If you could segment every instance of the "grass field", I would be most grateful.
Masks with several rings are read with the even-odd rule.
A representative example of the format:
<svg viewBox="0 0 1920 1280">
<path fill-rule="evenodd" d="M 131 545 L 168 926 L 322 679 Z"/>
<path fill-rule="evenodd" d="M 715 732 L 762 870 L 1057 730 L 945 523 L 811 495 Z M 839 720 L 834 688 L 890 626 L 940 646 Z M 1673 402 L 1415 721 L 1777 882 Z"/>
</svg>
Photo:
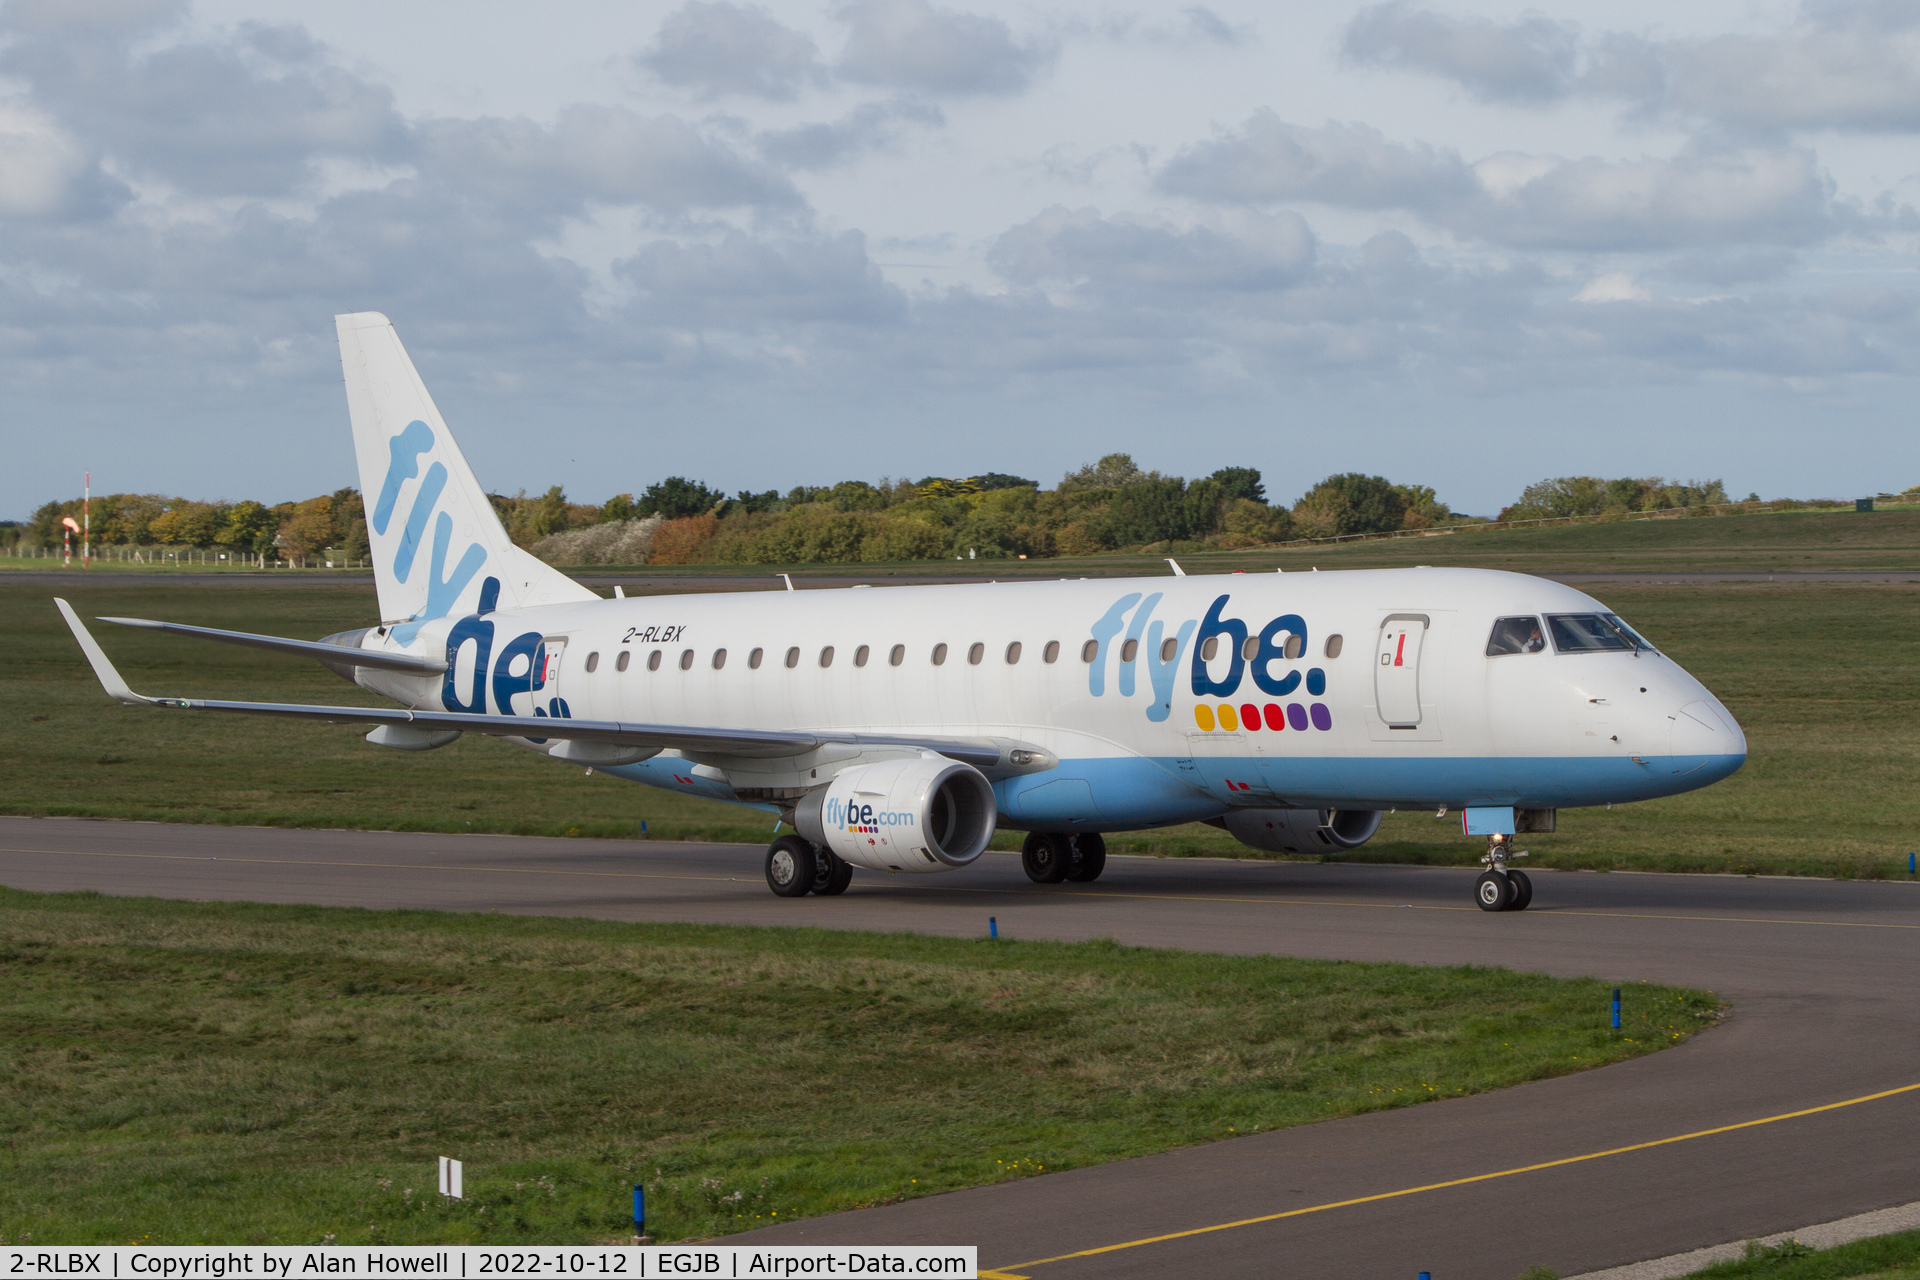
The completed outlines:
<svg viewBox="0 0 1920 1280">
<path fill-rule="evenodd" d="M 1720 1263 L 1689 1274 L 1702 1280 L 1920 1280 L 1920 1230 L 1865 1239 L 1823 1250 L 1811 1250 L 1792 1241 L 1768 1248 L 1749 1241 L 1746 1258 Z"/>
<path fill-rule="evenodd" d="M 1750 572 L 1763 577 L 1768 573 L 1920 568 L 1920 509 L 1908 508 L 1869 513 L 1812 511 L 1536 527 L 1493 527 L 1427 536 L 1228 552 L 1180 552 L 1181 564 L 1192 572 L 1261 571 L 1375 567 L 1420 564 L 1493 568 L 1535 573 L 1618 572 Z M 766 580 L 780 572 L 879 579 L 891 576 L 1093 577 L 1167 572 L 1164 551 L 1033 560 L 919 561 L 887 564 L 707 565 L 629 567 L 650 576 L 704 578 L 716 575 Z M 178 572 L 247 574 L 251 571 L 204 565 L 154 566 L 102 561 L 98 568 L 108 575 L 164 575 Z M 0 558 L 0 569 L 55 571 L 62 567 L 57 559 Z M 364 571 L 280 571 L 266 576 L 367 577 Z M 598 565 L 583 572 L 601 574 L 619 571 Z"/>
<path fill-rule="evenodd" d="M 1224 956 L 1090 944 L 995 942 L 813 930 L 731 928 L 0 893 L 0 1128 L 6 1143 L 0 1237 L 65 1243 L 587 1241 L 621 1237 L 634 1181 L 648 1185 L 650 1229 L 662 1240 L 701 1236 L 1569 1073 L 1673 1044 L 1717 1016 L 1707 993 L 1629 985 L 1621 1034 L 1607 1030 L 1608 989 L 1602 978 L 1570 980 L 1492 970 Z M 465 1159 L 467 1200 L 451 1205 L 433 1193 L 437 1155 Z"/>
<path fill-rule="evenodd" d="M 1558 833 L 1527 839 L 1536 866 L 1904 876 L 1907 852 L 1920 847 L 1910 794 L 1920 770 L 1920 644 L 1913 639 L 1920 584 L 1724 584 L 1710 585 L 1604 584 L 1593 589 L 1726 700 L 1748 732 L 1752 755 L 1741 773 L 1702 792 L 1637 805 L 1562 812 Z M 772 823 L 759 813 L 662 792 L 560 766 L 493 740 L 470 736 L 443 750 L 411 755 L 369 747 L 355 728 L 163 712 L 108 703 L 51 605 L 51 586 L 0 581 L 0 624 L 17 643 L 0 687 L 13 732 L 0 768 L 0 811 L 222 823 L 637 837 L 644 821 L 652 838 L 766 841 Z M 364 624 L 374 615 L 371 587 L 309 581 L 301 588 L 228 583 L 203 587 L 129 575 L 67 591 L 84 614 L 132 614 L 307 637 Z M 316 702 L 375 702 L 312 663 L 107 626 L 102 640 L 137 688 L 152 692 Z M 1453 821 L 1399 813 L 1388 817 L 1380 836 L 1348 858 L 1394 862 L 1469 863 L 1479 854 Z M 1115 852 L 1258 857 L 1215 828 L 1191 826 L 1113 839 Z"/>
</svg>

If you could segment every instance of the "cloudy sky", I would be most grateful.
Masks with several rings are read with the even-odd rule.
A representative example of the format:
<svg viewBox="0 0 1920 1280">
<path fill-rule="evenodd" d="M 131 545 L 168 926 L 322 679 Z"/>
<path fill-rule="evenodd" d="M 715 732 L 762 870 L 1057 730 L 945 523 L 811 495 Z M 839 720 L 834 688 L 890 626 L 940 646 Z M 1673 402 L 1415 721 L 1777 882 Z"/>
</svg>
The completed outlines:
<svg viewBox="0 0 1920 1280">
<path fill-rule="evenodd" d="M 96 487 L 283 500 L 354 482 L 331 315 L 350 309 L 388 313 L 486 484 L 597 500 L 679 472 L 734 490 L 877 476 L 1014 472 L 1043 480 L 1113 449 L 1175 475 L 1254 464 L 1281 501 L 1339 469 L 1434 485 L 1456 508 L 1489 513 L 1540 476 L 1584 472 L 1723 478 L 1735 495 L 1850 495 L 1920 482 L 1920 3 L 1382 3 L 1130 5 L 1124 0 L 860 0 L 491 6 L 423 0 L 13 0 L 0 10 L 0 389 L 6 422 L 0 515 L 18 517 L 94 472 Z"/>
</svg>

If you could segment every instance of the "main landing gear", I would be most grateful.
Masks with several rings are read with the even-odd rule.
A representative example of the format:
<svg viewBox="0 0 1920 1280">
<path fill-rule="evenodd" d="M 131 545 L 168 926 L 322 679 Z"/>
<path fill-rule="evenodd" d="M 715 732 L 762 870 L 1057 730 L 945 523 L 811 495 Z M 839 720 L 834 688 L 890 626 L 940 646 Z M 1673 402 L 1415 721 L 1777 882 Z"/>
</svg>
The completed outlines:
<svg viewBox="0 0 1920 1280">
<path fill-rule="evenodd" d="M 1530 903 L 1532 894 L 1531 881 L 1524 872 L 1508 866 L 1509 858 L 1524 857 L 1525 853 L 1511 850 L 1511 836 L 1493 834 L 1489 839 L 1488 853 L 1480 860 L 1490 868 L 1476 879 L 1475 899 L 1483 911 L 1525 910 Z"/>
<path fill-rule="evenodd" d="M 1106 858 L 1104 839 L 1099 833 L 1086 832 L 1069 835 L 1030 832 L 1022 847 L 1022 866 L 1029 879 L 1038 884 L 1055 884 L 1063 881 L 1091 882 L 1097 879 L 1104 869 Z"/>
<path fill-rule="evenodd" d="M 842 894 L 850 884 L 853 867 L 828 849 L 816 846 L 798 836 L 788 835 L 775 840 L 769 848 L 766 860 L 766 876 L 769 886 L 777 896 L 799 898 L 809 893 L 825 896 Z"/>
</svg>

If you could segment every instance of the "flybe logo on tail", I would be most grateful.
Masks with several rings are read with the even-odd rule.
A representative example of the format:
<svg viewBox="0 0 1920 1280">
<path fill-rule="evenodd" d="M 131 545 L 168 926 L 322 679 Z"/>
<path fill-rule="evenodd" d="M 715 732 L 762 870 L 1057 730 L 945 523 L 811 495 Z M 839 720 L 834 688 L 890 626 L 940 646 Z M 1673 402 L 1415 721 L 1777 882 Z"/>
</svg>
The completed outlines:
<svg viewBox="0 0 1920 1280">
<path fill-rule="evenodd" d="M 487 559 L 487 550 L 475 541 L 465 548 L 450 574 L 446 570 L 455 525 L 448 511 L 435 511 L 449 478 L 447 468 L 436 459 L 421 478 L 420 461 L 434 448 L 435 434 L 429 426 L 416 418 L 389 441 L 390 463 L 370 520 L 375 535 L 386 535 L 392 524 L 402 486 L 409 480 L 420 479 L 392 556 L 391 570 L 397 582 L 405 585 L 411 577 L 430 519 L 433 523 L 431 556 L 427 568 L 425 604 L 392 633 L 402 644 L 410 642 L 422 622 L 447 615 Z M 489 594 L 497 596 L 497 585 Z"/>
</svg>

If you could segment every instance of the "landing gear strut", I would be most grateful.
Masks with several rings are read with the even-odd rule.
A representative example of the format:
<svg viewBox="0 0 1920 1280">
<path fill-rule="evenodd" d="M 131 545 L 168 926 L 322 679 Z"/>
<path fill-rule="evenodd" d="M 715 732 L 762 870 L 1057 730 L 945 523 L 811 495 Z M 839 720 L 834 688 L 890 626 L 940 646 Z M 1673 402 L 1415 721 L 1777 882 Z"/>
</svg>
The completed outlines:
<svg viewBox="0 0 1920 1280">
<path fill-rule="evenodd" d="M 1029 879 L 1038 884 L 1056 884 L 1063 881 L 1088 882 L 1096 880 L 1103 871 L 1106 859 L 1104 839 L 1098 832 L 1083 832 L 1070 835 L 1032 832 L 1026 837 L 1022 851 L 1022 866 Z"/>
<path fill-rule="evenodd" d="M 1505 835 L 1491 835 L 1488 850 L 1480 861 L 1489 868 L 1477 878 L 1475 886 L 1476 903 L 1485 911 L 1523 910 L 1530 904 L 1532 893 L 1530 880 L 1524 872 L 1509 866 L 1509 859 L 1527 856 L 1525 852 L 1511 850 L 1512 837 Z"/>
<path fill-rule="evenodd" d="M 769 848 L 766 861 L 766 878 L 770 888 L 778 896 L 795 898 L 803 896 L 813 890 L 819 873 L 819 863 L 814 845 L 796 836 L 784 836 L 773 841 Z"/>
<path fill-rule="evenodd" d="M 811 892 L 820 896 L 835 896 L 845 892 L 851 882 L 853 869 L 852 865 L 824 847 L 816 847 L 816 872 Z"/>
<path fill-rule="evenodd" d="M 766 878 L 773 893 L 785 897 L 799 897 L 811 893 L 823 896 L 834 896 L 845 892 L 852 878 L 853 866 L 827 848 L 816 846 L 796 835 L 788 835 L 775 840 L 769 847 L 766 862 Z"/>
</svg>

